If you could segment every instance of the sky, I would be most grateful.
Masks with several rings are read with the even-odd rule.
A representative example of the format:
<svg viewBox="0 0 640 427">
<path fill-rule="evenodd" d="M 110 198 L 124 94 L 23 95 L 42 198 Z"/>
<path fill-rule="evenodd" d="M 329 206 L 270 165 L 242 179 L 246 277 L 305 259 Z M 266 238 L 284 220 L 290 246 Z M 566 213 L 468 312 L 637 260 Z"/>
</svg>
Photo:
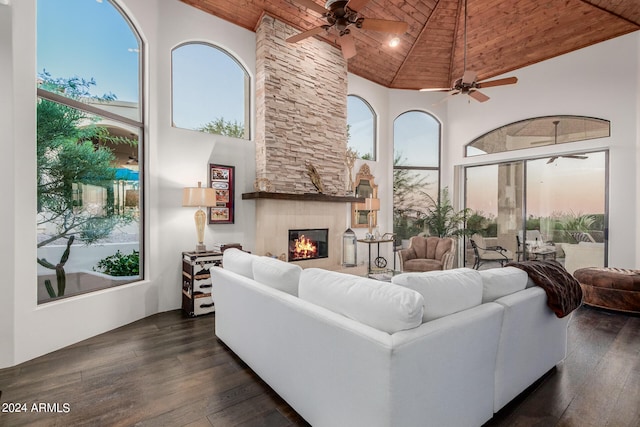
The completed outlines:
<svg viewBox="0 0 640 427">
<path fill-rule="evenodd" d="M 249 95 L 245 93 L 245 81 L 248 77 L 240 65 L 225 52 L 212 46 L 198 43 L 179 46 L 172 53 L 173 93 L 173 121 L 176 127 L 195 129 L 214 119 L 223 118 L 227 121 L 244 123 L 245 99 Z"/>
<path fill-rule="evenodd" d="M 114 94 L 119 101 L 139 103 L 140 91 L 139 77 L 141 45 L 133 28 L 114 5 L 107 0 L 37 0 L 38 18 L 37 74 L 45 70 L 54 78 L 80 77 L 88 80 L 93 78 L 97 84 L 90 90 L 92 95 Z M 209 45 L 199 45 L 189 44 L 175 49 L 172 55 L 176 61 L 172 64 L 173 82 L 173 120 L 176 126 L 191 129 L 199 127 L 212 120 L 220 117 L 243 124 L 246 100 L 244 70 L 226 53 Z"/>
<path fill-rule="evenodd" d="M 526 197 L 527 209 L 527 216 L 546 217 L 559 213 L 588 214 L 604 213 L 605 207 L 605 157 L 603 152 L 587 154 L 588 159 L 577 159 L 560 157 L 552 163 L 547 163 L 549 158 L 538 159 L 527 161 Z M 467 198 L 466 207 L 489 214 L 498 215 L 498 165 L 486 165 L 467 168 Z"/>
<path fill-rule="evenodd" d="M 97 84 L 92 90 L 92 94 L 100 96 L 106 93 L 114 93 L 120 101 L 138 102 L 139 94 L 138 74 L 140 44 L 131 28 L 116 9 L 106 0 L 38 0 L 38 19 L 37 74 L 45 70 L 55 78 L 65 78 L 77 76 L 87 80 L 94 78 Z"/>
<path fill-rule="evenodd" d="M 357 96 L 351 95 L 347 97 L 347 122 L 349 126 L 349 139 L 348 143 L 349 147 L 353 149 L 361 156 L 365 154 L 371 154 L 375 156 L 371 149 L 375 149 L 374 137 L 375 125 L 374 121 L 375 117 L 375 113 L 367 103 Z"/>
<path fill-rule="evenodd" d="M 440 123 L 429 114 L 419 111 L 409 111 L 398 116 L 394 122 L 394 157 L 400 154 L 403 166 L 426 166 L 439 167 L 439 161 Z"/>
</svg>

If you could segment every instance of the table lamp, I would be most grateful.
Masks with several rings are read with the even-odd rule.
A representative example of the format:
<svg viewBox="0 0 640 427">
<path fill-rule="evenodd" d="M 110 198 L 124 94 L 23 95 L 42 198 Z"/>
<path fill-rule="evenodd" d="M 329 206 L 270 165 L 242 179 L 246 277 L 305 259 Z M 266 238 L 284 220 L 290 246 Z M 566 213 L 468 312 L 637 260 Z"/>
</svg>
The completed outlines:
<svg viewBox="0 0 640 427">
<path fill-rule="evenodd" d="M 216 197 L 214 188 L 201 187 L 201 182 L 198 182 L 198 187 L 188 187 L 183 189 L 183 197 L 182 206 L 187 207 L 198 207 L 198 209 L 195 213 L 194 217 L 198 242 L 195 251 L 198 252 L 202 252 L 206 251 L 206 246 L 204 243 L 204 237 L 206 217 L 206 213 L 202 209 L 202 207 L 210 207 L 216 205 Z"/>
</svg>

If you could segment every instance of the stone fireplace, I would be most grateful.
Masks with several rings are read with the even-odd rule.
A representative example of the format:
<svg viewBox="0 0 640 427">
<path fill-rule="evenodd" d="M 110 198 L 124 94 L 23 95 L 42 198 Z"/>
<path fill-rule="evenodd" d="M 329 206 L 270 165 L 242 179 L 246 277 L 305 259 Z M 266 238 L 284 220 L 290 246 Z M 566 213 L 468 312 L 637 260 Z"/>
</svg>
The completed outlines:
<svg viewBox="0 0 640 427">
<path fill-rule="evenodd" d="M 288 259 L 289 245 L 289 230 L 316 229 L 327 229 L 327 241 L 328 249 L 326 258 L 307 259 L 301 266 L 305 268 L 314 267 L 334 269 L 340 266 L 342 262 L 342 235 L 347 227 L 347 212 L 349 203 L 341 202 L 307 201 L 264 198 L 255 198 L 256 208 L 256 243 L 255 252 L 261 255 L 270 254 Z"/>
<path fill-rule="evenodd" d="M 303 267 L 333 268 L 342 264 L 342 234 L 347 228 L 351 200 L 345 196 L 347 181 L 345 158 L 347 135 L 347 65 L 339 48 L 313 38 L 294 44 L 286 43 L 285 39 L 299 31 L 268 15 L 264 15 L 256 29 L 256 178 L 267 178 L 270 184 L 269 194 L 259 192 L 243 195 L 243 199 L 254 199 L 256 204 L 256 253 L 288 257 L 289 247 L 288 230 L 309 229 L 327 229 L 328 256 L 305 261 Z M 324 194 L 318 194 L 307 173 L 307 164 L 313 165 L 318 172 L 324 185 Z"/>
</svg>

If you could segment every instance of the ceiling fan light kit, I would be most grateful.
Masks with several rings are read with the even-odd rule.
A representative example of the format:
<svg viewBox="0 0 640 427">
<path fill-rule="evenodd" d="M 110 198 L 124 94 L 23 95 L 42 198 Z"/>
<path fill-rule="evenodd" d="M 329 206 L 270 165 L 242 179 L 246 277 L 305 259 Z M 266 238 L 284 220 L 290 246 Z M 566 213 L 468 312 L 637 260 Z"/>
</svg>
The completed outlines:
<svg viewBox="0 0 640 427">
<path fill-rule="evenodd" d="M 321 14 L 327 23 L 318 27 L 307 30 L 286 39 L 288 43 L 295 43 L 310 37 L 335 29 L 339 38 L 342 51 L 344 58 L 348 59 L 356 55 L 357 52 L 354 38 L 352 34 L 352 29 L 366 30 L 396 34 L 401 34 L 407 31 L 409 25 L 405 22 L 366 18 L 357 12 L 371 0 L 329 0 L 325 3 L 325 7 L 320 6 L 312 0 L 293 0 L 297 3 L 309 9 Z"/>
</svg>

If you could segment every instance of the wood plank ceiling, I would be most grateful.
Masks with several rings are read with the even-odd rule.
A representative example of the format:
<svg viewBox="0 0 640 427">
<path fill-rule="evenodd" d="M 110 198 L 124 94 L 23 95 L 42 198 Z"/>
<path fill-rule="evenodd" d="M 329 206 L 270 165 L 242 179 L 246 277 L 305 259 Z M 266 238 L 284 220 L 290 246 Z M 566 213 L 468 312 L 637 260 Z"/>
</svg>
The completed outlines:
<svg viewBox="0 0 640 427">
<path fill-rule="evenodd" d="M 477 72 L 480 81 L 511 71 L 640 29 L 640 0 L 468 0 L 467 33 L 467 69 Z M 464 0 L 370 0 L 358 11 L 366 18 L 406 21 L 409 25 L 408 31 L 400 36 L 400 45 L 394 48 L 388 46 L 388 41 L 393 35 L 369 30 L 357 29 L 352 30 L 358 54 L 347 61 L 350 72 L 389 88 L 413 89 L 441 87 L 450 87 L 453 81 L 462 76 L 464 68 Z M 294 0 L 180 0 L 186 3 L 254 32 L 263 13 L 271 15 L 302 31 L 317 27 L 325 23 L 320 14 L 301 5 Z M 316 36 L 332 44 L 339 45 L 339 37 L 332 32 Z M 311 0 L 323 7 L 324 0 Z"/>
</svg>

